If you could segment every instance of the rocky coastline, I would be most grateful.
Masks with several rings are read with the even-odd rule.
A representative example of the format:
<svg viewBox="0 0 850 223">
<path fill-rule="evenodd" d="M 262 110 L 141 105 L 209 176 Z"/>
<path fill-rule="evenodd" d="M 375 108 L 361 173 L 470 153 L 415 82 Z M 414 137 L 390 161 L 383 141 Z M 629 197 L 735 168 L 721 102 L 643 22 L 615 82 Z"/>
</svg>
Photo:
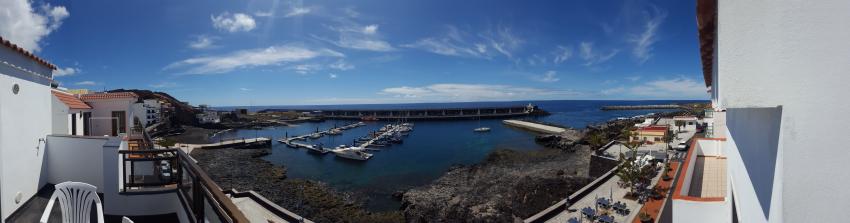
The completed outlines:
<svg viewBox="0 0 850 223">
<path fill-rule="evenodd" d="M 616 138 L 624 126 L 632 125 L 633 121 L 613 121 L 580 130 L 572 129 L 560 135 L 539 136 L 536 141 L 547 149 L 522 152 L 504 149 L 492 151 L 481 163 L 464 166 L 455 166 L 430 184 L 395 193 L 394 197 L 401 199 L 402 205 L 398 211 L 372 213 L 364 208 L 363 199 L 351 193 L 337 191 L 318 181 L 287 178 L 285 169 L 260 158 L 270 153 L 270 149 L 232 149 L 196 150 L 191 154 L 218 184 L 225 189 L 233 188 L 241 191 L 254 190 L 281 206 L 316 222 L 518 222 L 548 207 L 576 191 L 594 179 L 589 172 L 590 156 L 593 152 L 587 137 L 592 134 L 602 135 L 606 140 Z"/>
<path fill-rule="evenodd" d="M 299 179 L 290 179 L 286 177 L 286 169 L 271 163 L 260 158 L 270 153 L 270 149 L 264 148 L 262 149 L 204 149 L 194 150 L 191 155 L 198 163 L 221 188 L 228 189 L 232 188 L 241 191 L 253 190 L 275 203 L 284 208 L 316 222 L 404 222 L 403 217 L 399 211 L 374 213 L 365 210 L 360 202 L 351 194 L 337 191 L 318 181 Z"/>
</svg>

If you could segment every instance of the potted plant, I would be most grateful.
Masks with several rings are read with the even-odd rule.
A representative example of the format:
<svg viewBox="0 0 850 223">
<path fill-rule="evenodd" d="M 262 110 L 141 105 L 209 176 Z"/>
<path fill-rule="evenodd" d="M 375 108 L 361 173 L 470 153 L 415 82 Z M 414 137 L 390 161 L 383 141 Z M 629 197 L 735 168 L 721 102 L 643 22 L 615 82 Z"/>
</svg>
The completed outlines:
<svg viewBox="0 0 850 223">
<path fill-rule="evenodd" d="M 651 223 L 652 221 L 652 219 L 650 215 L 645 212 L 640 212 L 638 216 L 640 220 L 640 222 L 645 223 Z"/>
</svg>

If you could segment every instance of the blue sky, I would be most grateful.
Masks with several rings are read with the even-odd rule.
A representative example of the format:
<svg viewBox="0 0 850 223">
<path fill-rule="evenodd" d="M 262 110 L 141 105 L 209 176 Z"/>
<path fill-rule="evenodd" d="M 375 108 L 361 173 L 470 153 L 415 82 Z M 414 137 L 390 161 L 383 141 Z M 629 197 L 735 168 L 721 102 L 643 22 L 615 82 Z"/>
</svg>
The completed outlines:
<svg viewBox="0 0 850 223">
<path fill-rule="evenodd" d="M 390 103 L 575 99 L 704 99 L 708 97 L 702 84 L 695 19 L 695 1 L 419 1 L 191 1 L 48 1 L 4 0 L 0 9 L 0 35 L 36 53 L 61 67 L 55 74 L 64 87 L 94 89 L 135 88 L 163 91 L 193 104 L 243 105 Z"/>
</svg>

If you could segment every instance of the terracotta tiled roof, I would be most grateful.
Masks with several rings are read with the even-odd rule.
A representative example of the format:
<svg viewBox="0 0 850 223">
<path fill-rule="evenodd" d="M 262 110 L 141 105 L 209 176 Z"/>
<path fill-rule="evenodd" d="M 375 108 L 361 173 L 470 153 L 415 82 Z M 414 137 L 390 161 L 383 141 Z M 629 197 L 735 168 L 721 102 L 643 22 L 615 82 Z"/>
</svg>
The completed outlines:
<svg viewBox="0 0 850 223">
<path fill-rule="evenodd" d="M 81 100 L 73 95 L 68 93 L 61 92 L 54 90 L 52 90 L 52 94 L 69 107 L 69 108 L 74 109 L 92 109 L 91 107 Z"/>
<path fill-rule="evenodd" d="M 138 97 L 135 93 L 131 92 L 115 92 L 113 93 L 100 93 L 84 94 L 79 97 L 83 100 L 90 100 L 107 99 L 111 99 L 130 98 L 137 99 Z"/>
<path fill-rule="evenodd" d="M 639 128 L 638 131 L 667 131 L 667 126 L 661 126 L 653 125 L 655 126 L 650 126 Z"/>
<path fill-rule="evenodd" d="M 48 67 L 53 70 L 56 70 L 57 68 L 56 66 L 50 63 L 43 59 L 36 56 L 30 52 L 14 44 L 7 40 L 0 37 L 0 44 L 1 44 L 14 50 Z"/>
<path fill-rule="evenodd" d="M 696 15 L 697 13 L 697 24 L 700 46 L 700 53 L 704 80 L 707 87 L 712 86 L 713 82 L 712 77 L 715 49 L 714 45 L 717 32 L 717 0 L 697 0 Z"/>
</svg>

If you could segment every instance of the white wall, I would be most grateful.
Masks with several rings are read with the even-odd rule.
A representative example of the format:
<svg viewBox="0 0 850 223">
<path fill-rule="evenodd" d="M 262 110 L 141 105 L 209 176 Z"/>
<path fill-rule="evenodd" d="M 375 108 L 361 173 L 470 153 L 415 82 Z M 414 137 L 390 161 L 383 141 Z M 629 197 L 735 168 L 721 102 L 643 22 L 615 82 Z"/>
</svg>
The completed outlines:
<svg viewBox="0 0 850 223">
<path fill-rule="evenodd" d="M 128 134 L 133 123 L 131 117 L 134 113 L 130 106 L 136 101 L 133 99 L 101 99 L 99 100 L 86 100 L 85 102 L 92 107 L 91 130 L 91 135 L 98 136 L 111 135 L 112 131 L 112 111 L 126 111 L 127 121 L 126 119 L 127 127 L 126 131 Z"/>
<path fill-rule="evenodd" d="M 845 103 L 850 90 L 847 85 L 850 81 L 850 29 L 847 24 L 850 19 L 850 1 L 843 0 L 805 1 L 777 0 L 743 1 L 725 0 L 718 3 L 718 60 L 719 78 L 723 86 L 721 100 L 725 108 L 771 107 L 782 106 L 779 148 L 781 181 L 781 205 L 776 207 L 781 215 L 770 212 L 771 222 L 805 222 L 814 219 L 821 222 L 843 222 L 850 218 L 850 212 L 845 209 L 850 206 L 850 176 L 847 172 L 847 125 L 850 121 L 850 103 Z M 736 121 L 730 115 L 728 131 L 735 133 L 731 123 Z"/>
<path fill-rule="evenodd" d="M 53 130 L 51 114 L 51 95 L 49 86 L 38 84 L 9 76 L 0 73 L 0 160 L 0 201 L 0 208 L 2 208 L 2 219 L 6 218 L 38 190 L 42 164 L 45 151 L 45 143 L 38 139 L 45 139 Z M 14 84 L 18 84 L 20 89 L 17 95 L 13 94 L 11 89 Z M 15 197 L 19 192 L 21 196 L 20 202 L 15 202 Z"/>
<path fill-rule="evenodd" d="M 696 223 L 700 222 L 711 223 L 716 223 L 731 222 L 731 212 L 730 203 L 728 199 L 724 201 L 715 201 L 711 202 L 701 201 L 675 200 L 674 198 L 672 207 L 673 209 L 673 222 L 679 222 Z"/>
<path fill-rule="evenodd" d="M 70 122 L 68 113 L 69 111 L 69 107 L 57 98 L 55 96 L 51 96 L 51 101 L 52 111 L 51 115 L 52 129 L 52 134 L 70 134 L 69 124 Z"/>
<path fill-rule="evenodd" d="M 84 182 L 96 186 L 99 192 L 103 192 L 104 183 L 103 158 L 104 145 L 108 139 L 107 137 L 89 136 L 52 135 L 48 137 L 46 156 L 45 154 L 46 179 L 47 183 L 56 184 L 68 181 Z"/>
</svg>

